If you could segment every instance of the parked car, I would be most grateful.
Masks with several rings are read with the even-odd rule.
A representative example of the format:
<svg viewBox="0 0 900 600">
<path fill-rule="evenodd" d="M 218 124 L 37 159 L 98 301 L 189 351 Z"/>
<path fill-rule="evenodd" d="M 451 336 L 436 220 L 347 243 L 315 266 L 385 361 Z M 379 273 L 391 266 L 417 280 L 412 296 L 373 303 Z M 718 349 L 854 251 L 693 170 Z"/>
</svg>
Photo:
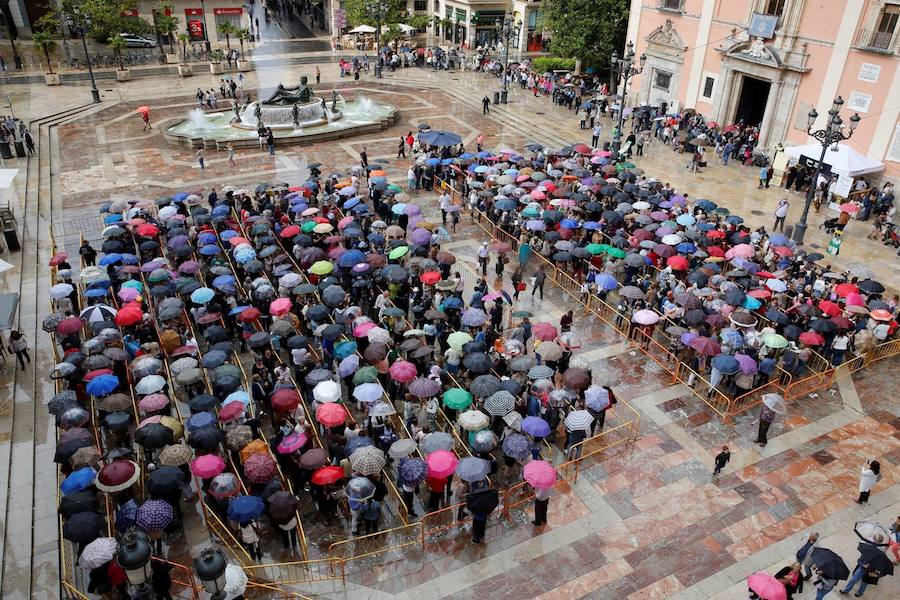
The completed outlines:
<svg viewBox="0 0 900 600">
<path fill-rule="evenodd" d="M 121 37 L 125 40 L 127 47 L 136 48 L 149 48 L 156 47 L 157 43 L 155 40 L 129 33 L 122 33 Z"/>
</svg>

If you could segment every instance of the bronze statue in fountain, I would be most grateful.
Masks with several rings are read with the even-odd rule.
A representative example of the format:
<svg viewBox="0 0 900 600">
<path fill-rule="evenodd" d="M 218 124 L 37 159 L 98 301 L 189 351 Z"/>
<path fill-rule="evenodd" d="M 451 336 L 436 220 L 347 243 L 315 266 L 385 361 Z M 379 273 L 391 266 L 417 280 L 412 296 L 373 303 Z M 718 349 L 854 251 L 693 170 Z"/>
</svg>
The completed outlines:
<svg viewBox="0 0 900 600">
<path fill-rule="evenodd" d="M 308 79 L 305 75 L 301 77 L 299 86 L 285 86 L 279 83 L 276 89 L 262 104 L 267 105 L 282 105 L 303 104 L 309 102 L 312 97 L 312 90 L 308 84 Z"/>
</svg>

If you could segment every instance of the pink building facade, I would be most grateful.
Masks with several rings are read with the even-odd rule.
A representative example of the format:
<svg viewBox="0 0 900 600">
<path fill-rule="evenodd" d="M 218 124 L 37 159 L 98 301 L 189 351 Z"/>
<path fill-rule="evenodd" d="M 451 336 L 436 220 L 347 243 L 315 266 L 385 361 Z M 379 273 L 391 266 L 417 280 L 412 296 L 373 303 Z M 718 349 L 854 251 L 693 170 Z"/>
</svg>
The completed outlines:
<svg viewBox="0 0 900 600">
<path fill-rule="evenodd" d="M 863 119 L 849 144 L 858 151 L 886 164 L 885 176 L 900 177 L 900 59 L 900 0 L 631 0 L 628 40 L 635 42 L 635 53 L 648 56 L 644 71 L 629 82 L 628 102 L 666 103 L 678 109 L 692 108 L 722 125 L 741 121 L 759 126 L 761 145 L 771 151 L 776 144 L 795 145 L 808 143 L 807 115 L 812 106 L 825 116 L 835 96 L 841 95 L 845 101 L 842 113 L 845 122 L 854 111 Z M 817 127 L 825 126 L 821 115 Z"/>
</svg>

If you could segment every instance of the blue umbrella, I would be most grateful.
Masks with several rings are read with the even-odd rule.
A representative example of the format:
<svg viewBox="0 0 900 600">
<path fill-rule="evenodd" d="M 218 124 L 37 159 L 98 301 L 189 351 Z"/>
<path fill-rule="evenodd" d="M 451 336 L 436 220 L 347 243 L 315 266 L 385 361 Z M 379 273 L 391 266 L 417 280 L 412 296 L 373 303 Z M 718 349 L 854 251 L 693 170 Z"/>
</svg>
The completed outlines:
<svg viewBox="0 0 900 600">
<path fill-rule="evenodd" d="M 742 217 L 735 215 L 730 215 L 725 218 L 725 222 L 729 224 L 736 225 L 743 223 L 744 219 Z"/>
<path fill-rule="evenodd" d="M 235 281 L 235 277 L 231 275 L 221 275 L 212 280 L 212 286 L 226 293 L 234 293 L 236 290 Z M 195 294 L 199 289 L 194 292 Z"/>
<path fill-rule="evenodd" d="M 349 357 L 355 353 L 357 349 L 357 343 L 353 341 L 345 341 L 336 345 L 333 352 L 334 357 L 338 360 L 342 360 L 345 358 Z"/>
<path fill-rule="evenodd" d="M 353 396 L 357 401 L 365 403 L 372 403 L 380 399 L 384 395 L 384 390 L 379 383 L 364 383 L 353 389 Z"/>
<path fill-rule="evenodd" d="M 480 165 L 476 167 L 475 166 L 474 171 L 479 174 L 488 172 L 490 169 L 490 167 L 485 165 Z"/>
<path fill-rule="evenodd" d="M 777 233 L 770 235 L 769 240 L 772 245 L 781 246 L 789 246 L 793 244 L 784 234 Z"/>
<path fill-rule="evenodd" d="M 351 268 L 357 264 L 365 262 L 365 256 L 361 251 L 353 249 L 345 252 L 341 255 L 338 261 L 338 266 L 345 268 Z"/>
<path fill-rule="evenodd" d="M 201 232 L 198 236 L 198 242 L 203 245 L 208 244 L 212 244 L 216 243 L 217 237 L 215 233 L 207 231 Z M 227 231 L 232 231 L 231 229 Z M 223 234 L 224 237 L 224 231 Z"/>
<path fill-rule="evenodd" d="M 60 489 L 63 495 L 84 490 L 93 485 L 97 473 L 90 467 L 84 467 L 71 473 L 60 485 Z"/>
<path fill-rule="evenodd" d="M 238 314 L 249 308 L 250 308 L 250 306 L 242 305 L 243 306 L 238 306 L 234 308 L 229 311 L 229 315 L 233 316 L 234 315 Z"/>
<path fill-rule="evenodd" d="M 607 273 L 602 273 L 595 278 L 595 283 L 600 289 L 608 291 L 616 289 L 618 286 L 618 282 L 615 277 Z"/>
<path fill-rule="evenodd" d="M 707 199 L 700 199 L 696 201 L 696 206 L 705 212 L 709 212 L 717 208 L 717 204 Z"/>
<path fill-rule="evenodd" d="M 712 359 L 711 366 L 724 375 L 729 375 L 737 373 L 740 369 L 740 365 L 736 358 L 730 355 L 720 354 Z"/>
<path fill-rule="evenodd" d="M 676 218 L 676 222 L 680 225 L 684 226 L 688 226 L 692 225 L 696 223 L 696 219 L 693 215 L 687 214 L 681 214 Z"/>
<path fill-rule="evenodd" d="M 241 524 L 245 524 L 259 517 L 265 511 L 265 505 L 263 499 L 257 496 L 238 496 L 230 500 L 227 512 L 228 518 Z"/>
<path fill-rule="evenodd" d="M 123 533 L 136 524 L 136 520 L 138 507 L 134 499 L 131 499 L 116 510 L 115 519 L 115 527 L 118 532 Z"/>
<path fill-rule="evenodd" d="M 243 246 L 236 249 L 234 253 L 234 257 L 236 261 L 240 264 L 245 264 L 256 258 L 256 254 L 255 250 L 251 247 L 247 246 Z"/>
<path fill-rule="evenodd" d="M 502 444 L 502 450 L 505 455 L 518 460 L 524 459 L 531 454 L 532 442 L 526 436 L 516 433 L 506 436 Z"/>
<path fill-rule="evenodd" d="M 109 214 L 103 218 L 104 224 L 110 224 L 120 222 L 124 219 L 121 214 Z"/>
<path fill-rule="evenodd" d="M 369 181 L 373 184 L 386 183 L 387 181 L 386 177 L 382 176 L 373 176 L 375 177 L 371 177 Z"/>
<path fill-rule="evenodd" d="M 358 197 L 354 197 L 344 202 L 343 207 L 345 209 L 351 209 L 356 206 L 360 203 L 360 198 Z"/>
<path fill-rule="evenodd" d="M 191 416 L 188 420 L 186 424 L 188 430 L 192 431 L 208 427 L 215 427 L 217 423 L 216 416 L 209 412 L 200 412 Z"/>
<path fill-rule="evenodd" d="M 206 256 L 212 256 L 216 255 L 220 253 L 220 249 L 218 246 L 211 244 L 205 245 L 200 248 L 199 251 L 200 254 Z"/>
<path fill-rule="evenodd" d="M 579 225 L 577 220 L 568 218 L 562 220 L 559 224 L 561 228 L 572 229 L 578 229 Z"/>
<path fill-rule="evenodd" d="M 215 292 L 211 288 L 202 287 L 197 289 L 192 292 L 190 297 L 192 302 L 196 304 L 204 304 L 208 302 L 213 299 Z"/>
<path fill-rule="evenodd" d="M 453 164 L 454 160 L 455 159 L 449 158 L 445 158 L 447 159 L 442 159 L 440 162 L 441 165 L 446 166 Z"/>
<path fill-rule="evenodd" d="M 455 296 L 450 297 L 445 299 L 442 303 L 442 309 L 457 309 L 461 307 L 463 303 L 461 299 Z"/>
<path fill-rule="evenodd" d="M 761 301 L 751 296 L 746 296 L 741 306 L 750 310 L 755 310 L 761 307 Z"/>
<path fill-rule="evenodd" d="M 342 359 L 338 367 L 337 372 L 339 377 L 347 377 L 353 374 L 359 369 L 360 363 L 359 355 L 355 354 L 351 354 Z"/>
<path fill-rule="evenodd" d="M 715 224 L 706 222 L 696 224 L 696 228 L 702 231 L 710 231 L 714 229 L 715 229 Z"/>
<path fill-rule="evenodd" d="M 86 389 L 89 394 L 99 397 L 107 396 L 117 389 L 119 385 L 119 379 L 113 375 L 104 374 L 93 378 L 87 385 Z"/>
<path fill-rule="evenodd" d="M 491 153 L 486 151 L 481 151 L 476 154 L 477 158 L 481 158 L 482 159 L 487 158 L 491 156 Z"/>
<path fill-rule="evenodd" d="M 351 439 L 345 444 L 344 453 L 347 458 L 356 450 L 362 447 L 369 446 L 374 446 L 374 441 L 367 436 L 356 436 Z"/>
<path fill-rule="evenodd" d="M 678 253 L 689 254 L 696 252 L 697 248 L 693 243 L 689 242 L 682 242 L 676 246 L 676 250 Z"/>
<path fill-rule="evenodd" d="M 420 134 L 419 139 L 424 143 L 430 145 L 443 147 L 456 145 L 461 143 L 462 139 L 460 135 L 451 132 L 438 130 L 434 130 Z"/>
<path fill-rule="evenodd" d="M 533 417 L 529 416 L 522 421 L 521 430 L 535 437 L 545 437 L 550 434 L 550 426 L 546 421 L 538 417 Z"/>
<path fill-rule="evenodd" d="M 341 189 L 338 193 L 341 197 L 350 197 L 356 195 L 356 188 L 353 186 L 348 186 Z"/>
<path fill-rule="evenodd" d="M 467 152 L 460 155 L 459 155 L 458 159 L 463 160 L 469 160 L 475 158 L 476 156 L 475 154 L 468 152 Z"/>
<path fill-rule="evenodd" d="M 219 217 L 228 216 L 231 212 L 229 207 L 223 204 L 215 206 L 212 210 L 211 213 L 213 217 Z"/>
<path fill-rule="evenodd" d="M 245 406 L 249 404 L 250 400 L 249 394 L 242 390 L 238 390 L 228 395 L 223 402 L 223 405 L 229 403 L 238 401 L 243 403 Z"/>
<path fill-rule="evenodd" d="M 106 266 L 122 262 L 122 255 L 118 253 L 111 253 L 103 256 L 98 262 L 99 266 Z"/>
<path fill-rule="evenodd" d="M 499 210 L 503 211 L 507 211 L 516 210 L 517 204 L 514 200 L 508 199 L 503 199 L 495 202 L 495 207 Z"/>
<path fill-rule="evenodd" d="M 427 465 L 424 460 L 417 458 L 402 458 L 399 463 L 398 470 L 399 479 L 403 483 L 413 486 L 424 480 L 427 474 Z"/>
<path fill-rule="evenodd" d="M 435 166 L 439 164 L 440 164 L 440 159 L 438 158 L 433 157 L 431 158 L 426 159 L 425 164 L 428 166 Z"/>
<path fill-rule="evenodd" d="M 732 328 L 726 328 L 721 331 L 719 335 L 721 340 L 725 343 L 727 343 L 733 347 L 741 347 L 744 343 L 743 336 L 736 330 Z"/>
<path fill-rule="evenodd" d="M 172 196 L 172 200 L 175 202 L 182 202 L 188 198 L 189 194 L 188 192 L 178 192 Z"/>
<path fill-rule="evenodd" d="M 85 291 L 84 295 L 89 298 L 96 298 L 105 297 L 109 293 L 107 289 L 101 288 L 92 288 Z"/>
<path fill-rule="evenodd" d="M 598 222 L 594 221 L 587 221 L 582 224 L 582 228 L 586 229 L 587 230 L 598 230 L 600 229 L 600 225 Z"/>
</svg>

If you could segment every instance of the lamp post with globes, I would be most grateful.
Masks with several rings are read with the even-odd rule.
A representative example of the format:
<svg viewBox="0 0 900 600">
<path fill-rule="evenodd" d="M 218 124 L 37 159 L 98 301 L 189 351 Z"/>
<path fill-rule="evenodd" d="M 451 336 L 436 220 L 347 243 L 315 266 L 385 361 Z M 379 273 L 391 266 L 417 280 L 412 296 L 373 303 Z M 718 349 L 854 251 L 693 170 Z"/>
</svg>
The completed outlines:
<svg viewBox="0 0 900 600">
<path fill-rule="evenodd" d="M 147 534 L 143 531 L 132 527 L 124 535 L 116 557 L 117 564 L 124 570 L 128 583 L 134 588 L 133 599 L 138 600 L 152 600 L 156 597 L 148 581 L 151 576 L 151 566 L 152 548 Z"/>
<path fill-rule="evenodd" d="M 517 20 L 514 22 L 510 15 L 506 15 L 504 19 L 497 18 L 496 22 L 498 39 L 503 42 L 503 62 L 502 87 L 500 97 L 500 103 L 506 104 L 508 96 L 508 77 L 509 55 L 509 47 L 510 41 L 514 39 L 518 40 L 518 37 L 521 26 L 521 22 Z"/>
<path fill-rule="evenodd" d="M 194 561 L 194 569 L 196 574 L 204 588 L 210 595 L 212 600 L 221 600 L 226 597 L 225 587 L 226 583 L 226 574 L 227 561 L 224 555 L 220 550 L 213 548 L 205 548 Z"/>
<path fill-rule="evenodd" d="M 642 73 L 646 60 L 646 55 L 642 53 L 638 60 L 640 67 L 635 67 L 635 59 L 634 46 L 633 42 L 629 41 L 626 47 L 626 51 L 624 57 L 619 57 L 615 50 L 611 57 L 611 66 L 613 71 L 617 78 L 621 78 L 622 82 L 621 90 L 618 94 L 619 98 L 619 110 L 618 125 L 614 133 L 612 144 L 613 160 L 617 159 L 621 146 L 622 131 L 624 124 L 624 112 L 628 81 L 632 77 Z"/>
<path fill-rule="evenodd" d="M 374 18 L 376 26 L 375 37 L 376 54 L 375 59 L 375 78 L 382 78 L 381 49 L 381 29 L 383 24 L 387 19 L 391 10 L 391 6 L 387 0 L 366 0 L 365 7 L 368 14 Z"/>
<path fill-rule="evenodd" d="M 825 128 L 813 131 L 813 127 L 819 115 L 814 107 L 809 111 L 807 133 L 819 141 L 822 147 L 821 153 L 805 199 L 804 209 L 799 222 L 796 225 L 792 236 L 794 241 L 799 244 L 803 243 L 805 232 L 808 227 L 807 220 L 810 207 L 813 201 L 827 150 L 832 145 L 836 151 L 839 142 L 849 139 L 853 134 L 861 120 L 857 112 L 851 116 L 847 133 L 843 132 L 844 124 L 839 114 L 844 102 L 842 97 L 838 95 L 834 100 L 831 108 L 828 112 Z"/>
</svg>

